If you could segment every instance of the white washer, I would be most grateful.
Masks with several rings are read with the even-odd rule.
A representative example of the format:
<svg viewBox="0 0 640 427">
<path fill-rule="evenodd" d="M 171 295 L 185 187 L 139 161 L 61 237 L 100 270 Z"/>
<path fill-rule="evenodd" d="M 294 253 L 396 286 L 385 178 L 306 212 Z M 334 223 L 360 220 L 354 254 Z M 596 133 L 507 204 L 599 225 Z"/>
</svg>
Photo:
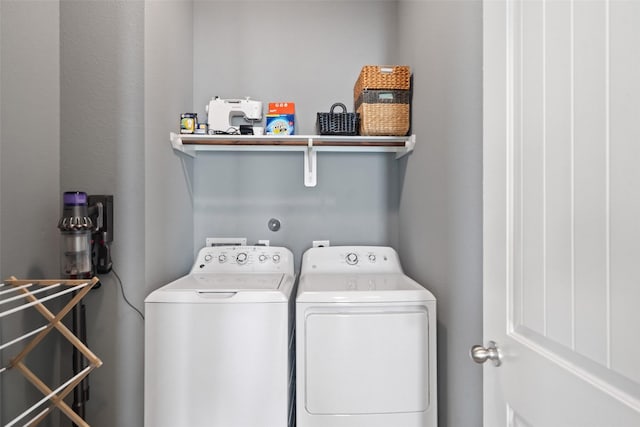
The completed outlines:
<svg viewBox="0 0 640 427">
<path fill-rule="evenodd" d="M 437 427 L 436 339 L 436 300 L 432 294 L 403 273 L 397 254 L 391 247 L 315 247 L 306 251 L 303 258 L 296 302 L 297 427 Z"/>
<path fill-rule="evenodd" d="M 293 256 L 287 248 L 258 246 L 204 247 L 189 274 L 151 293 L 145 300 L 145 427 L 284 427 L 293 425 L 294 367 L 294 300 L 291 296 L 295 280 Z"/>
</svg>

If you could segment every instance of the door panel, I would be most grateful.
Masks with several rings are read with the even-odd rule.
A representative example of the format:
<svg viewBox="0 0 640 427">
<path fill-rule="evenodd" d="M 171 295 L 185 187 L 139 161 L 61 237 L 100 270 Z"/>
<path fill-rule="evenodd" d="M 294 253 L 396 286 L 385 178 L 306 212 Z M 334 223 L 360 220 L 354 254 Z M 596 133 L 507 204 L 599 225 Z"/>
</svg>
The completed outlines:
<svg viewBox="0 0 640 427">
<path fill-rule="evenodd" d="M 640 384 L 640 348 L 637 344 L 639 335 L 640 313 L 638 306 L 640 299 L 640 270 L 638 266 L 640 258 L 640 226 L 638 220 L 640 216 L 640 115 L 639 111 L 640 89 L 640 56 L 636 50 L 631 54 L 628 45 L 640 46 L 640 31 L 638 27 L 640 20 L 640 4 L 626 2 L 611 2 L 610 9 L 611 24 L 610 29 L 610 113 L 611 119 L 610 136 L 612 143 L 610 154 L 610 195 L 611 245 L 610 334 L 611 369 Z"/>
<path fill-rule="evenodd" d="M 515 427 L 534 427 L 526 421 L 519 415 L 511 410 L 512 414 L 511 418 L 512 420 L 512 426 Z"/>
<path fill-rule="evenodd" d="M 515 214 L 518 220 L 516 227 L 520 230 L 518 247 L 522 249 L 522 254 L 515 254 L 520 261 L 519 270 L 527 272 L 526 276 L 517 273 L 519 287 L 518 291 L 520 298 L 515 307 L 517 320 L 538 333 L 544 334 L 544 226 L 543 217 L 540 213 L 543 206 L 544 192 L 543 181 L 544 145 L 539 143 L 544 139 L 544 94 L 543 87 L 544 83 L 541 58 L 543 54 L 542 35 L 542 8 L 539 2 L 525 2 L 520 5 L 523 9 L 522 18 L 518 23 L 519 49 L 531 53 L 526 56 L 520 56 L 520 61 L 515 71 L 519 81 L 515 82 L 519 89 L 514 100 L 516 108 L 514 113 L 519 119 L 515 124 L 514 131 L 518 138 L 515 168 L 519 178 L 516 184 L 518 194 L 527 194 L 528 198 L 521 198 L 516 204 L 518 210 Z"/>
<path fill-rule="evenodd" d="M 640 313 L 634 307 L 640 299 L 638 264 L 640 259 L 640 88 L 639 81 L 640 2 L 595 0 L 524 0 L 502 1 L 485 1 L 484 152 L 484 276 L 485 340 L 495 340 L 502 351 L 503 365 L 485 367 L 485 426 L 640 426 Z"/>
<path fill-rule="evenodd" d="M 607 50 L 606 13 L 604 1 L 578 1 L 573 4 L 574 62 L 574 87 L 572 104 L 574 109 L 573 138 L 574 186 L 573 244 L 574 272 L 574 319 L 575 351 L 603 364 L 607 364 L 607 335 L 608 255 L 608 187 L 607 183 L 609 138 L 607 134 L 608 124 L 607 88 L 608 78 L 606 67 Z"/>
<path fill-rule="evenodd" d="M 545 336 L 569 348 L 572 344 L 572 229 L 571 225 L 572 215 L 572 110 L 571 96 L 572 90 L 572 70 L 571 49 L 572 37 L 571 26 L 566 24 L 571 20 L 571 6 L 569 1 L 546 3 L 545 23 L 547 30 L 544 41 L 546 55 L 544 55 L 546 79 L 545 91 L 553 96 L 546 96 L 544 105 L 546 125 L 545 140 L 545 170 L 547 175 L 555 177 L 552 185 L 545 185 L 545 237 L 546 241 L 545 282 L 554 285 L 546 287 L 546 301 Z"/>
</svg>

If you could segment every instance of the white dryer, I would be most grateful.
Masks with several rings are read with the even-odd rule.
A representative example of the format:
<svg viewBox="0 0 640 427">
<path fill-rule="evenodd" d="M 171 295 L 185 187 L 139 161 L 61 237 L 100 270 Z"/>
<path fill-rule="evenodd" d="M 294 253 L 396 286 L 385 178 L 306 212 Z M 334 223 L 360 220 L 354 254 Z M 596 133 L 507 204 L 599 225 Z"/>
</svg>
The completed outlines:
<svg viewBox="0 0 640 427">
<path fill-rule="evenodd" d="M 288 249 L 280 247 L 249 246 L 209 247 L 201 249 L 189 274 L 151 293 L 145 300 L 145 427 L 284 427 L 293 425 L 294 369 L 294 300 L 291 296 L 295 281 L 293 255 Z"/>
<path fill-rule="evenodd" d="M 390 247 L 360 247 L 314 248 L 307 250 L 303 257 L 296 302 L 297 427 L 437 427 L 436 339 L 436 300 L 430 292 L 404 274 L 396 252 Z"/>
</svg>

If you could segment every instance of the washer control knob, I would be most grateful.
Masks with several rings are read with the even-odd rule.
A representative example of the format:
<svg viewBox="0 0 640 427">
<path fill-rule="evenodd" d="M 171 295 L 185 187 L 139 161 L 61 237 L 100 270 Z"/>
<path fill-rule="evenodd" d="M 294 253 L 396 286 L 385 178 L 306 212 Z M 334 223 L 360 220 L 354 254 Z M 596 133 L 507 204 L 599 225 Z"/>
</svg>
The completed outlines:
<svg viewBox="0 0 640 427">
<path fill-rule="evenodd" d="M 346 260 L 347 264 L 352 265 L 354 265 L 358 263 L 358 257 L 356 253 L 350 253 L 346 255 Z"/>
<path fill-rule="evenodd" d="M 226 262 L 227 258 L 225 254 L 221 254 L 218 256 L 218 260 L 221 264 L 222 263 Z"/>
<path fill-rule="evenodd" d="M 210 254 L 206 254 L 204 257 L 205 262 L 210 262 L 212 259 L 212 255 Z"/>
<path fill-rule="evenodd" d="M 272 257 L 272 259 L 274 263 L 278 263 L 280 262 L 280 258 L 281 258 L 279 254 L 274 254 Z"/>
<path fill-rule="evenodd" d="M 376 261 L 376 255 L 372 253 L 368 255 L 368 257 L 369 261 L 373 263 L 374 262 Z"/>
<path fill-rule="evenodd" d="M 260 254 L 258 258 L 261 263 L 265 262 L 267 260 L 267 256 L 264 254 Z"/>
<path fill-rule="evenodd" d="M 243 252 L 240 252 L 236 257 L 236 259 L 237 263 L 242 265 L 247 263 L 248 257 L 247 253 Z"/>
</svg>

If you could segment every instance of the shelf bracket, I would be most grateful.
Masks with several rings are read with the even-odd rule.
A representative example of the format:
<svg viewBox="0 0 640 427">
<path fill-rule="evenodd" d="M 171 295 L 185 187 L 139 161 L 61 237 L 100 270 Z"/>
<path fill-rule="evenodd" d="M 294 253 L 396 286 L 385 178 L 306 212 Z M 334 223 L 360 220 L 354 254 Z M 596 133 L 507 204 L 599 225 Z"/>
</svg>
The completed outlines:
<svg viewBox="0 0 640 427">
<path fill-rule="evenodd" d="M 405 142 L 405 147 L 403 151 L 397 153 L 396 155 L 396 159 L 399 159 L 409 154 L 414 150 L 416 142 L 416 138 L 415 134 L 413 134 L 409 136 L 409 137 Z"/>
<path fill-rule="evenodd" d="M 309 138 L 307 146 L 304 152 L 304 183 L 306 187 L 315 187 L 317 183 L 317 153 L 313 146 L 313 138 Z"/>
<path fill-rule="evenodd" d="M 195 157 L 195 151 L 192 149 L 187 149 L 183 144 L 183 143 L 182 139 L 180 135 L 173 132 L 170 132 L 170 138 L 171 144 L 173 149 L 187 155 L 191 157 Z"/>
</svg>

